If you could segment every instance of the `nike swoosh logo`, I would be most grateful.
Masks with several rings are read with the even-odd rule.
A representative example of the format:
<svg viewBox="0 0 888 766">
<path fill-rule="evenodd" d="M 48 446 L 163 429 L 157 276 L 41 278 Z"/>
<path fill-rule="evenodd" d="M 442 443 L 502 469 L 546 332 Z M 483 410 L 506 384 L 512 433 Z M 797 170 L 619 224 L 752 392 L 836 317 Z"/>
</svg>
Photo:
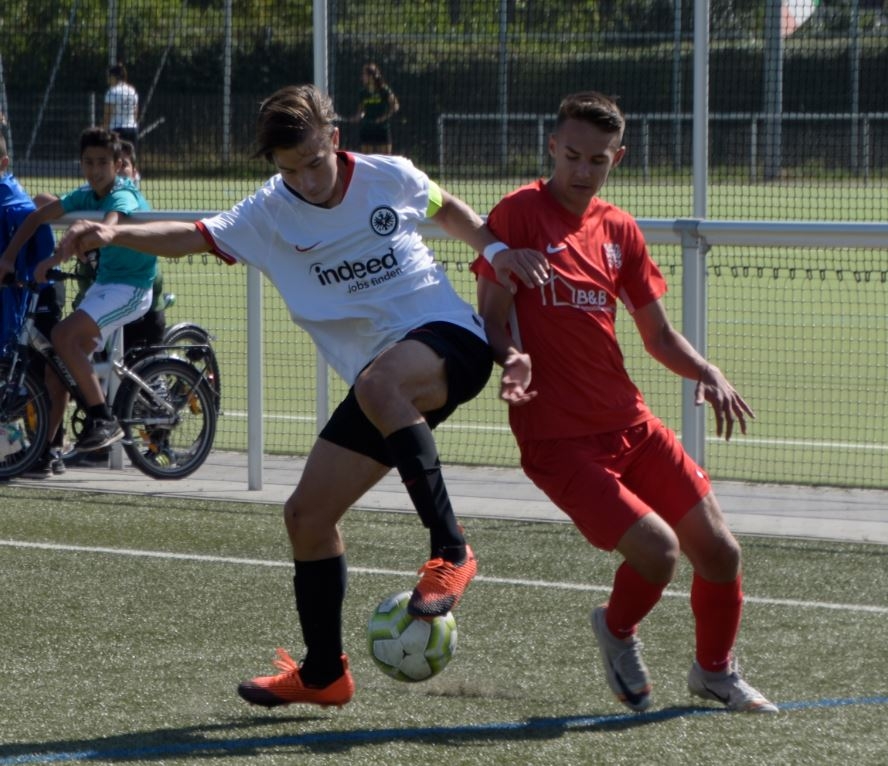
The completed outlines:
<svg viewBox="0 0 888 766">
<path fill-rule="evenodd" d="M 615 670 L 615 678 L 623 693 L 623 699 L 629 703 L 632 707 L 641 705 L 650 694 L 651 688 L 648 686 L 638 692 L 631 691 L 619 674 Z"/>
<path fill-rule="evenodd" d="M 563 244 L 556 246 L 550 245 L 552 244 L 547 244 L 546 249 L 547 254 L 554 254 L 562 251 L 567 249 L 567 245 Z"/>
<path fill-rule="evenodd" d="M 730 701 L 730 697 L 721 695 L 711 688 L 704 682 L 702 685 L 705 690 L 715 698 L 723 703 L 727 705 Z"/>
<path fill-rule="evenodd" d="M 302 253 L 307 252 L 311 250 L 320 244 L 320 241 L 319 241 L 307 247 L 301 247 L 298 245 L 293 245 L 296 251 Z"/>
</svg>

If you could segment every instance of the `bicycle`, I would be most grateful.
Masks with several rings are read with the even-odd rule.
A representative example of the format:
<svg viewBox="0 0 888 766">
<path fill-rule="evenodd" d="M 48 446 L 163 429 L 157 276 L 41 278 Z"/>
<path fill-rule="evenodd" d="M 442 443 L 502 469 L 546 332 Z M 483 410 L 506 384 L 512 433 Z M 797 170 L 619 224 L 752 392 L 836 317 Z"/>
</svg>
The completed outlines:
<svg viewBox="0 0 888 766">
<path fill-rule="evenodd" d="M 212 343 L 214 336 L 201 326 L 190 322 L 180 322 L 165 330 L 161 345 L 148 347 L 157 350 L 179 350 L 183 352 L 188 360 L 195 364 L 199 362 L 205 366 L 207 377 L 215 393 L 217 414 L 221 414 L 221 372 Z"/>
<path fill-rule="evenodd" d="M 149 355 L 182 356 L 199 368 L 213 389 L 216 414 L 221 416 L 221 375 L 218 362 L 212 343 L 214 336 L 201 326 L 191 322 L 181 322 L 166 330 L 160 342 L 146 346 L 133 346 L 125 351 L 124 358 L 131 360 Z M 122 328 L 113 334 L 105 349 L 95 353 L 94 366 L 107 398 L 110 391 L 106 381 L 110 368 L 108 351 L 119 346 L 124 338 Z M 84 462 L 101 464 L 107 461 L 110 447 L 96 452 L 82 453 L 72 450 L 59 453 L 58 458 L 66 465 L 80 464 Z M 77 404 L 67 419 L 73 439 L 78 441 L 86 427 L 86 411 Z M 174 304 L 175 296 L 167 293 L 165 308 Z"/>
<path fill-rule="evenodd" d="M 120 359 L 98 359 L 93 366 L 102 383 L 112 411 L 124 430 L 123 446 L 133 465 L 146 474 L 158 479 L 178 479 L 188 476 L 203 464 L 213 444 L 219 412 L 218 366 L 209 344 L 185 344 L 131 349 Z M 81 390 L 49 341 L 35 326 L 34 319 L 41 285 L 33 281 L 15 280 L 14 284 L 22 289 L 15 333 L 0 358 L 0 480 L 12 478 L 28 471 L 40 458 L 46 447 L 50 404 L 44 380 L 31 369 L 32 358 L 41 357 L 61 378 L 79 412 L 85 413 L 86 405 Z M 54 270 L 49 273 L 50 279 L 77 279 L 74 275 Z M 120 383 L 115 392 L 111 384 L 112 375 Z M 204 360 L 202 368 L 190 360 Z"/>
<path fill-rule="evenodd" d="M 213 389 L 217 415 L 221 415 L 221 375 L 218 362 L 212 343 L 214 336 L 201 326 L 191 322 L 182 322 L 166 329 L 160 342 L 146 346 L 134 346 L 127 351 L 130 360 L 150 354 L 182 355 L 194 365 L 202 365 L 201 370 Z M 107 368 L 109 350 L 119 344 L 123 338 L 122 331 L 112 335 L 106 348 L 96 353 L 94 359 L 98 361 L 98 365 L 93 364 L 107 396 L 108 392 L 103 375 Z M 86 425 L 86 411 L 77 405 L 68 420 L 75 442 L 82 434 Z M 59 459 L 68 464 L 90 459 L 90 455 L 100 453 L 76 453 L 68 452 L 60 455 Z M 164 309 L 175 304 L 175 295 L 167 292 L 164 296 Z M 107 449 L 101 452 L 103 460 L 107 455 Z M 75 278 L 82 279 L 79 275 L 75 273 Z"/>
</svg>

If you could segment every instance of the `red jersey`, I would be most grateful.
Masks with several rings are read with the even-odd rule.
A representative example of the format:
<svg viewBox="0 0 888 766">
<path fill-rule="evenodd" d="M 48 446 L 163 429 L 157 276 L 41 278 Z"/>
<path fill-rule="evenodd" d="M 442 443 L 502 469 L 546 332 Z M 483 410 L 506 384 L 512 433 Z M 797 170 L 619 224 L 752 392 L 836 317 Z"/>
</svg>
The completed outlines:
<svg viewBox="0 0 888 766">
<path fill-rule="evenodd" d="M 511 427 L 519 444 L 528 440 L 573 437 L 625 429 L 654 417 L 628 374 L 616 336 L 615 325 L 618 298 L 631 313 L 666 293 L 666 281 L 650 256 L 641 231 L 632 215 L 596 197 L 582 217 L 575 216 L 553 198 L 542 179 L 511 192 L 491 211 L 487 223 L 496 236 L 511 247 L 535 249 L 545 254 L 550 264 L 550 276 L 545 286 L 530 289 L 519 284 L 509 329 L 514 339 L 532 358 L 532 389 L 538 392 L 537 397 L 525 405 L 509 408 Z M 496 279 L 492 267 L 480 256 L 471 268 L 481 278 Z"/>
</svg>

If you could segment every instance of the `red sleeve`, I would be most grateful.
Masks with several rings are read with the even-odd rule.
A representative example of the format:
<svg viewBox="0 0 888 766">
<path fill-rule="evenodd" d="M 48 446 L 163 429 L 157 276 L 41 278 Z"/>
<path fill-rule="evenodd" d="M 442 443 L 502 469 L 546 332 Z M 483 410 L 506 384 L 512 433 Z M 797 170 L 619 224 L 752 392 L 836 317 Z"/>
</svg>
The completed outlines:
<svg viewBox="0 0 888 766">
<path fill-rule="evenodd" d="M 506 205 L 501 201 L 491 211 L 486 220 L 486 225 L 500 241 L 512 247 L 516 246 L 509 240 L 514 238 L 509 231 Z M 485 278 L 491 281 L 498 283 L 495 272 L 492 266 L 480 253 L 471 266 L 471 271 L 479 278 Z"/>
<path fill-rule="evenodd" d="M 496 278 L 494 270 L 490 263 L 482 255 L 478 255 L 471 265 L 470 269 L 475 274 L 476 278 L 484 278 L 496 282 Z"/>
<path fill-rule="evenodd" d="M 642 232 L 634 219 L 627 214 L 620 222 L 620 232 L 613 240 L 621 244 L 623 263 L 620 271 L 619 288 L 620 298 L 631 313 L 640 308 L 662 297 L 667 291 L 667 284 L 659 268 L 651 257 Z"/>
<path fill-rule="evenodd" d="M 233 256 L 220 250 L 217 245 L 211 234 L 202 221 L 197 221 L 195 225 L 207 243 L 210 247 L 210 252 L 228 265 L 233 265 L 237 263 L 237 259 Z"/>
</svg>

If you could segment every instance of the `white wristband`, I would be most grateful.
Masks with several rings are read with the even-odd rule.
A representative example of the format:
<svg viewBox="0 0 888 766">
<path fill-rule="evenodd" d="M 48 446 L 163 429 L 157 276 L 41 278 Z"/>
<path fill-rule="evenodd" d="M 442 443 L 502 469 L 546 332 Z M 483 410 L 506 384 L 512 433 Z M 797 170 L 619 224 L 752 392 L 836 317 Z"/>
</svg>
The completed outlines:
<svg viewBox="0 0 888 766">
<path fill-rule="evenodd" d="M 508 245 L 504 244 L 503 242 L 497 241 L 486 246 L 482 252 L 483 257 L 492 265 L 493 263 L 494 256 L 501 251 L 510 249 Z"/>
</svg>

